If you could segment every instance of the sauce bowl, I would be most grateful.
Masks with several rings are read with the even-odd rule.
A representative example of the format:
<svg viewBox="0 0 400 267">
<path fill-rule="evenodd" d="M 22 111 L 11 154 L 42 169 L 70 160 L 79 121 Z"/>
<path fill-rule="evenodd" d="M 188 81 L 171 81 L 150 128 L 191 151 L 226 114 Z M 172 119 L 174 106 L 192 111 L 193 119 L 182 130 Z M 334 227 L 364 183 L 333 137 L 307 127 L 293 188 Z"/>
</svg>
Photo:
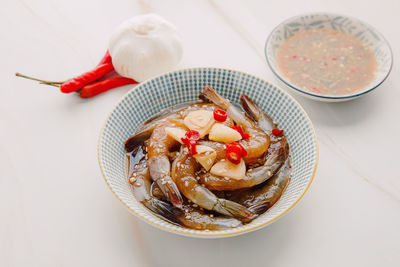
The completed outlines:
<svg viewBox="0 0 400 267">
<path fill-rule="evenodd" d="M 285 84 L 295 92 L 311 99 L 326 102 L 334 102 L 345 101 L 357 98 L 373 90 L 383 83 L 388 76 L 391 70 L 393 61 L 391 48 L 386 40 L 377 30 L 365 23 L 355 18 L 346 16 L 328 13 L 309 13 L 290 18 L 281 23 L 272 31 L 267 39 L 264 50 L 267 62 L 273 73 Z M 278 67 L 277 60 L 277 52 L 283 42 L 292 35 L 302 30 L 315 29 L 324 29 L 324 28 L 351 34 L 358 38 L 370 47 L 376 57 L 377 63 L 376 75 L 372 81 L 362 90 L 357 92 L 344 95 L 331 95 L 314 93 L 302 89 L 288 80 L 282 73 Z"/>
<path fill-rule="evenodd" d="M 309 187 L 314 177 L 318 160 L 318 151 L 317 138 L 312 123 L 304 110 L 290 95 L 266 81 L 249 74 L 233 70 L 217 68 L 194 68 L 170 72 L 146 81 L 140 84 L 125 95 L 108 116 L 100 133 L 98 144 L 98 159 L 101 172 L 106 183 L 113 193 L 129 211 L 144 221 L 158 228 L 169 232 L 187 236 L 209 238 L 233 236 L 256 230 L 266 226 L 275 221 L 290 210 L 302 197 Z M 185 228 L 160 219 L 135 199 L 127 178 L 126 156 L 124 148 L 124 141 L 132 136 L 138 126 L 149 117 L 163 109 L 180 103 L 197 100 L 199 94 L 205 85 L 211 86 L 220 94 L 234 103 L 240 105 L 239 97 L 243 92 L 251 98 L 278 123 L 280 128 L 284 130 L 289 142 L 291 151 L 293 171 L 290 183 L 279 201 L 266 212 L 251 222 L 242 226 L 225 230 L 211 231 L 204 231 Z"/>
</svg>

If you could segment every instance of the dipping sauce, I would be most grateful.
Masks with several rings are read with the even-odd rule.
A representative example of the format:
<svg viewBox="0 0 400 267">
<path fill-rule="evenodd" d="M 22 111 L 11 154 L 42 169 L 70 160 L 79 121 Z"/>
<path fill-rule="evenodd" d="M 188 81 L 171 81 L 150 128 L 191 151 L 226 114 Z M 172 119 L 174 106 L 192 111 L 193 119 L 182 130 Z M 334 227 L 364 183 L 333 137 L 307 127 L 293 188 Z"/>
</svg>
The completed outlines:
<svg viewBox="0 0 400 267">
<path fill-rule="evenodd" d="M 302 89 L 314 93 L 328 95 L 347 95 L 362 91 L 371 83 L 374 78 L 377 67 L 377 62 L 376 57 L 370 47 L 359 39 L 350 34 L 328 29 L 311 29 L 299 31 L 284 41 L 283 42 L 277 52 L 277 61 L 278 67 L 283 75 L 292 83 Z"/>
</svg>

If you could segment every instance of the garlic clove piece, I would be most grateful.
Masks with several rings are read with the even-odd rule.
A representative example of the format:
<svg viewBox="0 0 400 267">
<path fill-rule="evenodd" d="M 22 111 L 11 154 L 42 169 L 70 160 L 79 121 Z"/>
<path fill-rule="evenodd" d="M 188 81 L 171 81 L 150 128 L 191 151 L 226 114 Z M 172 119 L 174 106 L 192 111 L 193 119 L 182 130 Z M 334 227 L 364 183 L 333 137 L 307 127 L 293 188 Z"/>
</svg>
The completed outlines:
<svg viewBox="0 0 400 267">
<path fill-rule="evenodd" d="M 201 145 L 196 145 L 196 148 L 197 154 L 193 156 L 204 168 L 204 169 L 208 171 L 213 165 L 216 159 L 217 155 L 216 151 L 212 148 L 207 146 Z"/>
<path fill-rule="evenodd" d="M 234 142 L 242 139 L 242 138 L 241 134 L 237 131 L 221 123 L 215 123 L 209 132 L 209 139 L 213 141 L 223 142 L 227 143 L 228 142 Z"/>
<path fill-rule="evenodd" d="M 213 115 L 213 112 L 208 110 L 197 110 L 195 111 L 189 112 L 187 116 L 184 118 L 184 122 L 185 126 L 189 128 L 191 130 L 195 130 L 199 132 L 201 138 L 208 134 L 211 128 L 215 122 Z"/>
<path fill-rule="evenodd" d="M 183 144 L 181 138 L 185 137 L 185 135 L 186 131 L 182 128 L 172 127 L 166 127 L 165 130 L 166 134 L 174 139 L 180 143 Z"/>
<path fill-rule="evenodd" d="M 147 14 L 134 17 L 124 22 L 115 29 L 111 36 L 109 43 L 109 51 L 112 58 L 112 62 L 117 73 L 122 76 L 134 79 L 139 82 L 143 81 L 154 76 L 173 69 L 178 64 L 181 59 L 183 51 L 182 41 L 175 26 L 161 17 L 155 14 Z"/>
<path fill-rule="evenodd" d="M 246 173 L 246 167 L 244 162 L 242 158 L 239 164 L 234 164 L 229 161 L 230 160 L 223 159 L 214 164 L 210 171 L 211 174 L 218 176 L 226 177 L 234 179 L 239 180 L 244 178 Z"/>
</svg>

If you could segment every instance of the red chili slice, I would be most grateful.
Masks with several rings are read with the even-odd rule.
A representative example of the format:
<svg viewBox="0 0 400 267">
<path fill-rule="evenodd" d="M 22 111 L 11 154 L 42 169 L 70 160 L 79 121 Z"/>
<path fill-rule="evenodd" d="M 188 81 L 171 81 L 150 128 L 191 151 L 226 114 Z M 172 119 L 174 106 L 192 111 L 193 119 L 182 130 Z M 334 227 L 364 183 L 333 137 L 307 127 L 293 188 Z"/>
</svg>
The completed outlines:
<svg viewBox="0 0 400 267">
<path fill-rule="evenodd" d="M 246 139 L 250 137 L 250 134 L 248 133 L 244 133 L 242 127 L 237 125 L 238 126 L 232 126 L 231 128 L 237 131 L 241 134 L 242 138 L 242 139 Z"/>
<path fill-rule="evenodd" d="M 240 148 L 241 152 L 240 152 L 242 157 L 248 156 L 246 155 L 248 154 L 247 151 L 245 149 L 240 143 L 236 142 L 229 142 L 231 143 L 227 143 L 226 146 L 227 148 L 231 146 L 235 146 L 239 148 Z"/>
<path fill-rule="evenodd" d="M 283 134 L 283 130 L 275 129 L 272 130 L 272 134 L 274 134 L 276 136 L 281 136 Z"/>
<path fill-rule="evenodd" d="M 182 142 L 187 145 L 189 152 L 190 155 L 192 156 L 197 154 L 196 147 L 197 142 L 200 138 L 200 135 L 198 131 L 192 130 L 190 130 L 185 133 L 185 137 L 181 138 Z"/>
<path fill-rule="evenodd" d="M 215 109 L 213 113 L 214 117 L 215 120 L 219 122 L 223 122 L 226 121 L 227 117 L 227 115 L 226 111 L 219 109 Z"/>
<path fill-rule="evenodd" d="M 249 133 L 245 133 L 243 134 L 242 135 L 242 139 L 245 139 L 250 138 L 250 134 Z"/>
<path fill-rule="evenodd" d="M 234 164 L 239 164 L 241 160 L 241 156 L 242 150 L 240 147 L 230 144 L 232 145 L 227 145 L 226 152 L 226 157 L 228 160 Z"/>
<path fill-rule="evenodd" d="M 200 139 L 200 135 L 198 131 L 194 130 L 190 130 L 185 133 L 185 137 L 189 139 L 190 140 L 198 141 Z"/>
<path fill-rule="evenodd" d="M 243 157 L 247 156 L 247 152 L 242 145 L 236 142 L 226 143 L 226 156 L 228 160 L 235 164 L 239 164 L 240 162 L 240 158 Z"/>
</svg>

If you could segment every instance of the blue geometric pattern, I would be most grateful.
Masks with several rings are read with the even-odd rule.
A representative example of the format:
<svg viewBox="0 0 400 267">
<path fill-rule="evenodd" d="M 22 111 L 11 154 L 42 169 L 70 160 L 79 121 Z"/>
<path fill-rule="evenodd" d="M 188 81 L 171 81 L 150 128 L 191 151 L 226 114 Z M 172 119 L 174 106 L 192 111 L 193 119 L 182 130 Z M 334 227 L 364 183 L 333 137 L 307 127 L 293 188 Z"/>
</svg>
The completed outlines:
<svg viewBox="0 0 400 267">
<path fill-rule="evenodd" d="M 216 68 L 193 68 L 168 73 L 142 83 L 125 95 L 108 117 L 100 134 L 98 151 L 99 163 L 103 176 L 113 193 L 138 217 L 162 229 L 186 235 L 208 237 L 216 237 L 239 234 L 253 230 L 271 222 L 285 212 L 298 201 L 311 183 L 315 170 L 318 156 L 316 136 L 312 124 L 304 110 L 300 106 L 291 96 L 264 80 L 242 72 L 232 70 Z M 124 141 L 130 137 L 141 123 L 154 114 L 165 108 L 187 101 L 195 101 L 205 85 L 209 85 L 225 98 L 229 99 L 234 103 L 240 105 L 239 98 L 242 93 L 246 93 L 253 99 L 278 123 L 280 128 L 284 129 L 289 141 L 293 160 L 293 173 L 291 182 L 281 199 L 267 212 L 249 224 L 236 228 L 220 231 L 203 231 L 188 229 L 169 223 L 158 218 L 137 202 L 132 193 L 126 177 L 126 167 L 124 145 Z"/>
</svg>

